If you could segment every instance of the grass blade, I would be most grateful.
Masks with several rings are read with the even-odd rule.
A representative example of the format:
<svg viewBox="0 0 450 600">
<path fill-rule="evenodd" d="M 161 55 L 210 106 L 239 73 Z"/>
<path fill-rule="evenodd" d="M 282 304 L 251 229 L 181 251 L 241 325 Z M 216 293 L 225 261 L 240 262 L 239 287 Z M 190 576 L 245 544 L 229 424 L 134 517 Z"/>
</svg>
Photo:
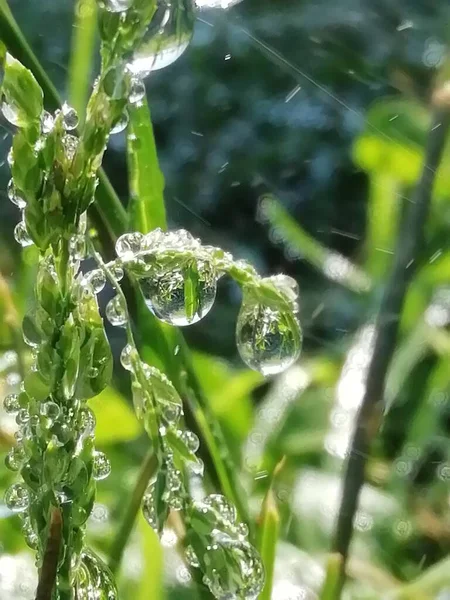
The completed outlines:
<svg viewBox="0 0 450 600">
<path fill-rule="evenodd" d="M 75 8 L 75 16 L 73 30 L 72 47 L 69 68 L 69 99 L 70 103 L 77 111 L 82 122 L 87 102 L 88 91 L 91 77 L 93 53 L 95 42 L 97 23 L 97 5 L 95 0 L 77 0 Z"/>
<path fill-rule="evenodd" d="M 327 563 L 326 576 L 319 598 L 319 600 L 336 600 L 339 596 L 339 583 L 341 575 L 341 569 L 342 557 L 339 553 L 334 553 L 329 556 Z"/>
<path fill-rule="evenodd" d="M 164 178 L 159 166 L 150 112 L 145 96 L 140 104 L 131 104 L 129 110 L 130 119 L 128 141 L 127 147 L 130 190 L 131 195 L 129 208 L 130 228 L 146 233 L 158 227 L 166 229 L 166 216 L 163 193 L 164 187 Z"/>
</svg>

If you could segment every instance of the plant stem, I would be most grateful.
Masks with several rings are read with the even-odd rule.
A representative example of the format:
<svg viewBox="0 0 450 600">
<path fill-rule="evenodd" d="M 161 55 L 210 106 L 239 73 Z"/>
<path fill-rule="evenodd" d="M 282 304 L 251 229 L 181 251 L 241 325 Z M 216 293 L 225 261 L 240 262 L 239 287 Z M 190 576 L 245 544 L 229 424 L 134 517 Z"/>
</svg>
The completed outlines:
<svg viewBox="0 0 450 600">
<path fill-rule="evenodd" d="M 423 244 L 425 224 L 428 216 L 434 181 L 442 156 L 450 120 L 448 108 L 436 109 L 426 147 L 424 164 L 420 180 L 405 211 L 400 227 L 392 271 L 383 296 L 376 323 L 374 349 L 368 372 L 365 391 L 361 406 L 357 416 L 354 435 L 351 446 L 345 475 L 343 492 L 332 551 L 342 554 L 341 579 L 336 594 L 336 598 L 340 597 L 345 578 L 345 570 L 353 529 L 353 521 L 357 509 L 360 492 L 365 480 L 365 468 L 371 443 L 377 432 L 381 419 L 386 376 L 395 350 L 398 336 L 400 318 L 406 293 L 417 267 L 416 261 Z"/>
<path fill-rule="evenodd" d="M 117 572 L 126 546 L 134 526 L 137 515 L 146 489 L 150 479 L 158 465 L 156 457 L 152 451 L 149 451 L 146 456 L 143 462 L 129 503 L 125 511 L 118 531 L 111 547 L 109 562 L 109 567 L 113 574 Z"/>
<path fill-rule="evenodd" d="M 59 508 L 53 507 L 51 515 L 48 538 L 39 579 L 36 595 L 36 600 L 51 600 L 53 590 L 55 585 L 58 567 L 58 563 L 62 541 L 62 515 Z"/>
</svg>

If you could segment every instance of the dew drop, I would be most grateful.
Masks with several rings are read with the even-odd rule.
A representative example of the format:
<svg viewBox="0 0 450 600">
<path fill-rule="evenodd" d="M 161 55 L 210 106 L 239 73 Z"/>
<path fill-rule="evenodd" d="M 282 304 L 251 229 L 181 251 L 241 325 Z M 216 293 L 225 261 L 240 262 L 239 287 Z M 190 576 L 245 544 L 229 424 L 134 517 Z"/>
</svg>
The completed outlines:
<svg viewBox="0 0 450 600">
<path fill-rule="evenodd" d="M 15 187 L 13 180 L 14 179 L 11 179 L 8 184 L 7 189 L 7 194 L 10 201 L 21 209 L 25 208 L 26 204 L 26 202 L 18 192 Z"/>
<path fill-rule="evenodd" d="M 88 408 L 83 408 L 81 412 L 80 419 L 80 430 L 82 438 L 86 438 L 94 435 L 95 428 L 96 424 L 96 419 L 94 414 L 92 410 Z"/>
<path fill-rule="evenodd" d="M 196 323 L 206 316 L 214 304 L 217 288 L 217 276 L 213 268 L 209 263 L 202 261 L 195 261 L 182 269 L 178 268 L 162 272 L 140 280 L 142 290 L 147 306 L 161 320 L 174 326 L 186 326 Z"/>
<path fill-rule="evenodd" d="M 133 356 L 136 352 L 132 345 L 128 344 L 123 348 L 123 349 L 120 356 L 120 360 L 123 367 L 125 369 L 129 371 L 132 371 L 132 362 Z"/>
<path fill-rule="evenodd" d="M 103 452 L 97 451 L 94 454 L 94 460 L 93 473 L 94 479 L 98 480 L 102 480 L 108 477 L 111 471 L 111 465 L 109 460 Z"/>
<path fill-rule="evenodd" d="M 19 471 L 25 458 L 25 452 L 22 446 L 18 445 L 20 446 L 16 446 L 9 451 L 5 458 L 5 464 L 8 469 L 12 471 Z"/>
<path fill-rule="evenodd" d="M 32 246 L 33 242 L 27 230 L 25 222 L 22 219 L 16 226 L 14 230 L 14 237 L 17 243 L 18 243 L 23 247 Z"/>
<path fill-rule="evenodd" d="M 94 378 L 98 377 L 99 373 L 99 369 L 96 367 L 92 366 L 88 371 L 87 374 L 89 378 Z"/>
<path fill-rule="evenodd" d="M 120 265 L 116 264 L 111 267 L 110 271 L 116 281 L 119 282 L 123 279 L 124 275 L 124 271 L 122 267 Z"/>
<path fill-rule="evenodd" d="M 85 236 L 81 234 L 76 234 L 71 236 L 69 243 L 69 248 L 71 260 L 74 263 L 80 261 L 84 258 L 86 250 Z"/>
<path fill-rule="evenodd" d="M 29 506 L 30 500 L 29 493 L 26 487 L 22 484 L 14 484 L 5 492 L 5 496 L 4 498 L 6 506 L 13 512 L 18 513 L 25 511 Z"/>
<path fill-rule="evenodd" d="M 109 322 L 114 326 L 124 326 L 127 321 L 127 312 L 121 297 L 117 295 L 109 301 L 106 307 L 106 315 Z"/>
<path fill-rule="evenodd" d="M 8 394 L 4 399 L 3 403 L 6 413 L 10 414 L 14 414 L 18 413 L 21 408 L 18 394 Z"/>
<path fill-rule="evenodd" d="M 71 134 L 67 134 L 63 136 L 62 141 L 66 158 L 70 162 L 72 161 L 78 148 L 79 141 L 78 138 Z"/>
<path fill-rule="evenodd" d="M 220 518 L 226 525 L 231 525 L 235 524 L 237 517 L 236 509 L 230 503 L 225 496 L 218 494 L 211 494 L 203 499 L 202 502 L 203 506 L 213 510 Z"/>
<path fill-rule="evenodd" d="M 80 565 L 76 570 L 76 596 L 77 600 L 118 600 L 118 595 L 113 576 L 108 568 L 98 556 L 90 550 L 84 550 L 81 556 Z"/>
<path fill-rule="evenodd" d="M 52 132 L 52 131 L 54 127 L 54 119 L 52 115 L 48 112 L 44 110 L 41 116 L 41 130 L 42 134 L 47 135 Z"/>
<path fill-rule="evenodd" d="M 9 103 L 4 100 L 1 105 L 1 110 L 5 119 L 11 124 L 15 126 L 20 126 L 22 121 L 19 108 L 15 105 L 13 103 Z"/>
<path fill-rule="evenodd" d="M 66 131 L 71 131 L 77 128 L 79 123 L 79 119 L 76 110 L 70 106 L 65 102 L 62 107 L 63 122 L 63 126 Z"/>
<path fill-rule="evenodd" d="M 129 96 L 129 102 L 132 104 L 137 104 L 142 101 L 145 95 L 146 91 L 144 82 L 138 77 L 133 77 L 131 80 Z"/>
<path fill-rule="evenodd" d="M 182 432 L 180 437 L 183 442 L 189 450 L 190 452 L 195 453 L 199 450 L 200 443 L 199 439 L 196 434 L 190 431 Z"/>
<path fill-rule="evenodd" d="M 106 278 L 104 272 L 100 269 L 95 269 L 87 274 L 86 279 L 92 288 L 93 292 L 96 294 L 100 293 L 104 288 L 106 284 Z"/>
<path fill-rule="evenodd" d="M 238 351 L 243 361 L 251 368 L 259 371 L 266 376 L 281 373 L 295 362 L 300 354 L 302 342 L 302 335 L 300 325 L 293 313 L 288 310 L 283 311 L 276 307 L 272 308 L 254 300 L 252 292 L 244 290 L 244 299 L 238 319 L 236 333 Z"/>
<path fill-rule="evenodd" d="M 102 4 L 103 8 L 109 12 L 123 12 L 129 9 L 132 4 L 133 0 L 102 0 L 101 4 Z"/>
<path fill-rule="evenodd" d="M 147 489 L 142 502 L 142 509 L 144 517 L 150 526 L 157 532 L 158 528 L 157 517 L 155 505 L 154 492 L 154 484 L 150 484 Z"/>
<path fill-rule="evenodd" d="M 113 135 L 121 132 L 125 130 L 127 126 L 129 121 L 129 117 L 127 112 L 125 110 L 109 132 Z"/>
<path fill-rule="evenodd" d="M 132 260 L 138 252 L 140 252 L 142 244 L 144 237 L 141 233 L 137 232 L 123 234 L 123 235 L 118 238 L 115 247 L 117 255 L 124 261 Z"/>
<path fill-rule="evenodd" d="M 135 75 L 145 76 L 151 72 L 168 66 L 178 59 L 187 48 L 192 38 L 195 20 L 195 11 L 194 0 L 157 0 L 156 10 L 142 41 L 140 45 L 134 53 L 132 60 L 128 65 L 128 69 Z"/>
<path fill-rule="evenodd" d="M 21 408 L 18 412 L 16 416 L 16 421 L 17 425 L 22 426 L 27 424 L 30 418 L 30 416 L 27 409 L 23 408 Z"/>
<path fill-rule="evenodd" d="M 196 0 L 196 6 L 200 9 L 221 9 L 225 10 L 242 1 L 240 0 Z"/>
<path fill-rule="evenodd" d="M 170 402 L 172 403 L 165 403 L 161 409 L 162 417 L 168 425 L 174 425 L 178 422 L 180 418 L 182 413 L 182 409 L 180 405 Z"/>
<path fill-rule="evenodd" d="M 40 407 L 40 414 L 45 417 L 52 421 L 56 421 L 60 415 L 60 408 L 55 402 L 49 401 L 44 403 Z"/>
</svg>

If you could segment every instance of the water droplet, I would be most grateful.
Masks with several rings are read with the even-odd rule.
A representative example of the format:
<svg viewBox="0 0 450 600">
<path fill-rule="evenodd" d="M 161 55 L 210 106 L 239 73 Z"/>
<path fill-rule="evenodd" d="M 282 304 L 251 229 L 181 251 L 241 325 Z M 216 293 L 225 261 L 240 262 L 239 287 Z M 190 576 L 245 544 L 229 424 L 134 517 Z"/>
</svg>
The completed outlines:
<svg viewBox="0 0 450 600">
<path fill-rule="evenodd" d="M 62 141 L 66 158 L 70 162 L 72 161 L 78 148 L 79 141 L 78 138 L 71 134 L 67 134 L 63 136 Z"/>
<path fill-rule="evenodd" d="M 204 473 L 204 464 L 202 460 L 200 459 L 195 460 L 197 461 L 192 461 L 187 464 L 186 466 L 192 476 L 203 477 Z"/>
<path fill-rule="evenodd" d="M 123 12 L 129 9 L 131 5 L 133 0 L 102 0 L 101 4 L 104 9 L 110 12 Z"/>
<path fill-rule="evenodd" d="M 4 100 L 1 105 L 1 110 L 5 119 L 11 124 L 17 127 L 21 125 L 22 121 L 20 111 L 18 107 L 12 103 L 9 103 Z"/>
<path fill-rule="evenodd" d="M 93 473 L 94 479 L 98 480 L 102 480 L 108 477 L 111 471 L 111 465 L 109 460 L 103 452 L 97 451 L 94 454 L 94 462 Z"/>
<path fill-rule="evenodd" d="M 294 314 L 288 309 L 282 310 L 277 307 L 271 307 L 263 304 L 254 298 L 252 291 L 244 289 L 244 299 L 238 319 L 236 334 L 238 351 L 243 361 L 251 368 L 260 371 L 264 376 L 273 375 L 282 372 L 294 363 L 300 354 L 302 342 L 302 335 L 300 325 Z"/>
<path fill-rule="evenodd" d="M 178 511 L 182 510 L 184 505 L 183 500 L 179 495 L 173 494 L 171 495 L 170 495 L 168 500 L 168 504 L 172 510 L 177 511 Z"/>
<path fill-rule="evenodd" d="M 200 563 L 196 554 L 192 546 L 187 546 L 186 550 L 185 551 L 186 560 L 190 566 L 194 568 L 198 568 L 200 567 Z"/>
<path fill-rule="evenodd" d="M 66 131 L 70 131 L 76 129 L 79 123 L 79 119 L 76 110 L 70 106 L 65 102 L 62 107 L 63 122 L 63 126 Z"/>
<path fill-rule="evenodd" d="M 162 407 L 161 411 L 162 417 L 168 425 L 176 425 L 180 418 L 182 413 L 182 408 L 180 405 L 173 403 L 165 403 Z"/>
<path fill-rule="evenodd" d="M 49 401 L 44 403 L 40 407 L 40 414 L 45 417 L 52 421 L 56 421 L 60 415 L 60 408 L 55 402 Z"/>
<path fill-rule="evenodd" d="M 249 533 L 249 529 L 247 525 L 245 523 L 241 522 L 242 523 L 239 523 L 237 527 L 238 533 L 241 536 L 245 538 L 247 538 Z"/>
<path fill-rule="evenodd" d="M 84 550 L 81 556 L 79 567 L 73 570 L 76 572 L 76 579 L 75 583 L 77 600 L 118 600 L 118 594 L 115 586 L 114 579 L 109 569 L 99 557 L 90 550 Z"/>
<path fill-rule="evenodd" d="M 106 284 L 106 278 L 104 272 L 100 269 L 95 269 L 87 274 L 86 278 L 87 282 L 91 285 L 94 293 L 97 294 L 101 292 L 104 288 Z"/>
<path fill-rule="evenodd" d="M 19 471 L 25 458 L 25 452 L 22 446 L 18 445 L 11 449 L 5 458 L 5 463 L 6 467 L 12 471 Z"/>
<path fill-rule="evenodd" d="M 144 82 L 138 77 L 133 77 L 131 80 L 129 96 L 129 102 L 132 104 L 137 104 L 142 101 L 145 95 L 146 91 Z"/>
<path fill-rule="evenodd" d="M 99 373 L 99 369 L 98 368 L 93 366 L 88 370 L 87 374 L 89 378 L 94 378 L 98 377 Z"/>
<path fill-rule="evenodd" d="M 80 430 L 82 438 L 86 438 L 94 435 L 96 423 L 96 419 L 94 414 L 92 410 L 88 408 L 82 408 L 80 416 Z"/>
<path fill-rule="evenodd" d="M 23 408 L 21 408 L 17 414 L 15 419 L 17 424 L 17 425 L 22 426 L 29 422 L 30 416 L 27 409 Z"/>
<path fill-rule="evenodd" d="M 154 492 L 154 484 L 150 484 L 147 489 L 142 502 L 142 509 L 144 517 L 150 526 L 157 532 L 158 528 L 156 509 L 155 505 Z"/>
<path fill-rule="evenodd" d="M 120 360 L 123 367 L 125 369 L 129 371 L 132 371 L 132 361 L 133 357 L 136 353 L 136 352 L 133 346 L 129 344 L 127 344 L 123 349 L 120 356 Z"/>
<path fill-rule="evenodd" d="M 140 252 L 142 244 L 144 237 L 141 233 L 137 232 L 130 233 L 124 234 L 118 238 L 115 247 L 117 255 L 123 260 L 126 261 L 132 260 L 138 252 Z"/>
<path fill-rule="evenodd" d="M 200 443 L 199 439 L 196 434 L 190 431 L 185 431 L 180 434 L 181 439 L 190 451 L 190 452 L 195 453 L 199 450 Z"/>
<path fill-rule="evenodd" d="M 202 261 L 194 261 L 182 269 L 178 268 L 162 272 L 140 280 L 142 291 L 147 305 L 156 316 L 163 321 L 176 326 L 186 326 L 196 323 L 208 314 L 214 304 L 217 288 L 217 276 L 210 263 Z"/>
<path fill-rule="evenodd" d="M 18 192 L 15 187 L 13 179 L 10 179 L 10 180 L 7 187 L 7 194 L 10 201 L 21 209 L 25 208 L 26 204 L 26 202 Z"/>
<path fill-rule="evenodd" d="M 4 399 L 3 403 L 6 413 L 10 414 L 14 414 L 18 413 L 21 407 L 20 405 L 19 398 L 18 394 L 8 394 Z"/>
<path fill-rule="evenodd" d="M 14 230 L 14 237 L 17 243 L 18 243 L 23 247 L 31 246 L 34 243 L 28 233 L 25 222 L 22 219 L 16 226 Z"/>
<path fill-rule="evenodd" d="M 196 6 L 200 9 L 221 9 L 225 10 L 241 2 L 241 0 L 196 0 Z"/>
<path fill-rule="evenodd" d="M 52 115 L 48 112 L 44 110 L 41 116 L 41 130 L 42 134 L 47 135 L 52 132 L 52 131 L 54 127 L 54 119 Z"/>
<path fill-rule="evenodd" d="M 129 117 L 127 112 L 125 111 L 124 111 L 117 122 L 115 123 L 110 132 L 112 136 L 113 135 L 119 133 L 125 130 L 127 126 L 129 121 Z"/>
<path fill-rule="evenodd" d="M 127 312 L 121 297 L 117 295 L 109 301 L 106 307 L 106 316 L 110 323 L 114 326 L 124 326 L 127 321 Z"/>
<path fill-rule="evenodd" d="M 85 237 L 84 235 L 76 234 L 71 236 L 69 243 L 70 258 L 73 263 L 80 261 L 84 258 L 86 250 Z"/>
<path fill-rule="evenodd" d="M 140 45 L 134 53 L 132 60 L 128 65 L 128 69 L 135 75 L 145 76 L 152 71 L 160 69 L 170 65 L 180 57 L 187 48 L 192 38 L 195 20 L 195 8 L 193 0 L 158 0 L 156 10 L 142 41 Z"/>
<path fill-rule="evenodd" d="M 124 271 L 122 267 L 121 266 L 116 264 L 111 267 L 110 271 L 116 281 L 119 282 L 123 279 L 124 275 Z"/>
<path fill-rule="evenodd" d="M 5 492 L 5 496 L 4 498 L 6 506 L 12 511 L 17 513 L 25 511 L 29 507 L 30 499 L 28 489 L 22 484 L 14 484 Z"/>
</svg>

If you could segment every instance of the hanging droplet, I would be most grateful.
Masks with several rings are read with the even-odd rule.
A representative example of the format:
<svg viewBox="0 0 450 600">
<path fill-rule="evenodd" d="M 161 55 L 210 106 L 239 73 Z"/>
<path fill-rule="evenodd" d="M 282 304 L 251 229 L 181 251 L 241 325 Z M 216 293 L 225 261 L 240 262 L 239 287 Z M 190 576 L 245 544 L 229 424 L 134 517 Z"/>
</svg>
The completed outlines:
<svg viewBox="0 0 450 600">
<path fill-rule="evenodd" d="M 18 394 L 8 394 L 4 399 L 3 403 L 6 413 L 10 414 L 14 414 L 18 413 L 21 408 Z"/>
<path fill-rule="evenodd" d="M 100 293 L 104 288 L 106 284 L 106 278 L 103 270 L 99 269 L 95 269 L 87 274 L 86 278 L 87 282 L 91 285 L 93 292 L 96 294 Z"/>
<path fill-rule="evenodd" d="M 191 453 L 195 453 L 199 450 L 200 443 L 199 439 L 196 434 L 190 431 L 183 431 L 180 436 L 182 440 Z"/>
<path fill-rule="evenodd" d="M 1 110 L 5 119 L 11 124 L 18 127 L 22 124 L 21 114 L 19 108 L 15 104 L 6 102 L 6 100 L 4 100 L 1 105 Z"/>
<path fill-rule="evenodd" d="M 204 475 L 204 462 L 200 459 L 195 460 L 197 461 L 192 461 L 187 464 L 187 468 L 191 475 L 199 477 L 203 477 Z"/>
<path fill-rule="evenodd" d="M 13 484 L 5 493 L 5 497 L 4 498 L 6 506 L 13 512 L 17 513 L 25 511 L 29 507 L 30 499 L 28 489 L 22 484 Z"/>
<path fill-rule="evenodd" d="M 124 275 L 124 271 L 122 267 L 120 265 L 116 264 L 110 268 L 111 273 L 116 281 L 119 282 L 123 279 Z"/>
<path fill-rule="evenodd" d="M 23 408 L 21 408 L 17 414 L 15 419 L 17 424 L 17 425 L 22 426 L 29 422 L 30 416 L 27 409 Z"/>
<path fill-rule="evenodd" d="M 75 584 L 75 597 L 79 600 L 118 600 L 118 595 L 113 576 L 108 568 L 100 558 L 90 550 L 84 550 L 81 555 L 80 563 L 78 568 L 73 570 L 76 574 Z"/>
<path fill-rule="evenodd" d="M 244 290 L 244 298 L 238 319 L 236 334 L 238 351 L 243 361 L 251 368 L 259 371 L 266 376 L 281 373 L 295 362 L 300 354 L 302 343 L 302 332 L 297 318 L 288 308 L 282 310 L 276 306 L 272 307 L 262 304 L 254 295 L 251 290 Z"/>
<path fill-rule="evenodd" d="M 86 251 L 85 235 L 75 234 L 70 237 L 69 244 L 70 258 L 73 263 L 80 261 L 84 258 Z"/>
<path fill-rule="evenodd" d="M 93 473 L 94 479 L 98 480 L 102 480 L 108 477 L 111 471 L 111 465 L 109 460 L 103 452 L 97 451 L 94 454 L 94 460 Z"/>
<path fill-rule="evenodd" d="M 192 546 L 187 546 L 185 552 L 186 560 L 190 566 L 194 568 L 198 568 L 200 567 L 200 563 L 196 554 Z"/>
<path fill-rule="evenodd" d="M 78 138 L 71 134 L 67 134 L 63 136 L 62 141 L 66 158 L 70 162 L 72 161 L 78 148 L 79 141 Z"/>
<path fill-rule="evenodd" d="M 114 326 L 124 326 L 127 321 L 127 312 L 121 297 L 117 295 L 109 301 L 106 307 L 106 315 L 109 322 Z"/>
<path fill-rule="evenodd" d="M 141 251 L 142 242 L 144 237 L 141 233 L 137 232 L 130 233 L 124 234 L 118 238 L 115 247 L 117 255 L 124 261 L 128 261 L 133 259 L 137 253 Z"/>
<path fill-rule="evenodd" d="M 66 131 L 70 131 L 76 129 L 79 123 L 79 119 L 76 110 L 70 106 L 65 102 L 62 107 L 63 122 L 63 126 Z"/>
<path fill-rule="evenodd" d="M 101 3 L 102 7 L 109 12 L 123 12 L 129 9 L 132 4 L 133 0 L 102 0 Z"/>
<path fill-rule="evenodd" d="M 29 235 L 24 221 L 20 221 L 16 226 L 14 230 L 14 237 L 17 243 L 19 243 L 22 247 L 26 247 L 32 245 L 33 241 Z"/>
<path fill-rule="evenodd" d="M 41 130 L 42 134 L 47 135 L 52 132 L 55 123 L 52 114 L 44 110 L 41 116 Z"/>
<path fill-rule="evenodd" d="M 162 417 L 167 424 L 168 425 L 176 425 L 178 422 L 182 414 L 182 408 L 180 405 L 170 402 L 163 405 L 161 409 Z"/>
<path fill-rule="evenodd" d="M 125 130 L 127 126 L 129 121 L 129 117 L 127 111 L 124 111 L 118 120 L 114 125 L 110 132 L 112 136 L 113 135 L 119 133 Z"/>
<path fill-rule="evenodd" d="M 8 453 L 5 458 L 5 464 L 8 469 L 12 471 L 19 471 L 25 459 L 25 452 L 22 445 L 18 445 L 11 449 Z"/>
<path fill-rule="evenodd" d="M 178 326 L 185 326 L 193 324 L 205 317 L 211 309 L 215 300 L 217 288 L 217 276 L 211 264 L 203 261 L 195 261 L 181 269 L 172 269 L 140 280 L 142 290 L 147 306 L 159 319 L 170 324 Z"/>
<path fill-rule="evenodd" d="M 171 494 L 168 499 L 168 504 L 171 509 L 175 511 L 179 511 L 182 510 L 184 505 L 182 497 L 181 497 L 177 494 Z"/>
<path fill-rule="evenodd" d="M 128 69 L 135 75 L 145 76 L 152 71 L 160 69 L 170 65 L 180 57 L 187 48 L 192 38 L 195 20 L 195 11 L 194 0 L 157 0 L 156 10 L 142 41 L 140 45 L 134 53 L 132 60 L 128 65 Z"/>
<path fill-rule="evenodd" d="M 236 524 L 237 515 L 235 507 L 232 505 L 230 503 L 225 496 L 218 494 L 211 494 L 202 500 L 202 504 L 203 506 L 213 510 L 227 526 Z"/>
<path fill-rule="evenodd" d="M 49 401 L 44 403 L 40 407 L 40 414 L 48 419 L 53 422 L 59 418 L 61 411 L 59 406 L 55 402 Z"/>
<path fill-rule="evenodd" d="M 81 411 L 80 420 L 80 431 L 82 439 L 93 436 L 95 431 L 96 421 L 95 415 L 91 409 L 87 408 L 83 408 Z"/>
<path fill-rule="evenodd" d="M 13 179 L 10 179 L 7 188 L 7 194 L 10 201 L 21 209 L 25 208 L 26 204 L 25 200 L 19 193 L 16 189 L 14 183 Z"/>
<path fill-rule="evenodd" d="M 136 104 L 140 103 L 143 99 L 145 95 L 146 91 L 144 82 L 138 77 L 133 77 L 131 80 L 129 96 L 129 102 L 132 104 Z"/>
<path fill-rule="evenodd" d="M 123 367 L 125 369 L 129 371 L 132 371 L 132 367 L 133 355 L 137 353 L 136 352 L 133 346 L 129 344 L 127 344 L 123 349 L 120 356 L 120 360 Z"/>
</svg>

